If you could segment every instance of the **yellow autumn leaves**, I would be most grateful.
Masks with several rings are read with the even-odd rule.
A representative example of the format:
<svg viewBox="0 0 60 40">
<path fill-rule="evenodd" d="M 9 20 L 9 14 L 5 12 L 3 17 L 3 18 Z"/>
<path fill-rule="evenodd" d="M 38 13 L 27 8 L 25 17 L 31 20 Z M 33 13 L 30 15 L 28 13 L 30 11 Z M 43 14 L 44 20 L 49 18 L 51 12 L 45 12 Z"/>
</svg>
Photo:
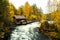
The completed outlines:
<svg viewBox="0 0 60 40">
<path fill-rule="evenodd" d="M 16 14 L 18 15 L 22 15 L 26 17 L 27 19 L 31 20 L 35 19 L 38 20 L 38 18 L 41 19 L 40 16 L 41 18 L 40 12 L 40 8 L 39 10 L 35 4 L 31 6 L 31 4 L 30 6 L 28 2 L 26 2 L 24 6 L 20 6 L 18 9 Z"/>
</svg>

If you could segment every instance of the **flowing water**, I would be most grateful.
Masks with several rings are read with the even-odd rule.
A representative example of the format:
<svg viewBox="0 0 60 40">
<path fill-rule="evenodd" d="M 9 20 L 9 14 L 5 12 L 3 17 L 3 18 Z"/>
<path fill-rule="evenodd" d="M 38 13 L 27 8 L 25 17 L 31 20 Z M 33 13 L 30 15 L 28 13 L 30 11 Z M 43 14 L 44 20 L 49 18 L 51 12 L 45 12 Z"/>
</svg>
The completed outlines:
<svg viewBox="0 0 60 40">
<path fill-rule="evenodd" d="M 48 37 L 40 32 L 39 33 L 38 27 L 40 27 L 40 23 L 38 22 L 34 22 L 26 25 L 21 25 L 16 27 L 15 30 L 12 31 L 10 40 L 50 40 L 49 37 Z"/>
</svg>

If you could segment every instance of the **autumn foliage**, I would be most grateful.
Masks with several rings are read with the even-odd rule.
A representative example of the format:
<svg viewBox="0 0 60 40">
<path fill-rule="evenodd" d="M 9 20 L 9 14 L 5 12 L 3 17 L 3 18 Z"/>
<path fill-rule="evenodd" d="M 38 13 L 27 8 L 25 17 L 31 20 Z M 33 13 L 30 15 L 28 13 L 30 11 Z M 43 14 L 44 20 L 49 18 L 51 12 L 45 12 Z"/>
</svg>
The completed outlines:
<svg viewBox="0 0 60 40">
<path fill-rule="evenodd" d="M 14 18 L 13 20 L 14 15 L 18 15 L 26 17 L 26 19 L 30 20 L 31 21 L 40 21 L 41 23 L 42 20 L 53 21 L 55 22 L 57 26 L 58 32 L 60 32 L 60 4 L 56 5 L 57 9 L 56 11 L 51 12 L 48 14 L 44 14 L 42 11 L 42 9 L 37 7 L 36 4 L 30 5 L 28 2 L 24 3 L 26 4 L 21 6 L 17 9 L 15 8 L 13 4 L 10 3 L 6 0 L 1 0 L 0 3 L 0 35 L 1 33 L 0 38 L 1 38 L 5 37 L 3 36 L 5 33 L 9 33 L 11 29 L 9 29 L 13 26 L 11 25 L 14 25 Z M 46 24 L 42 23 L 42 26 L 48 25 L 48 23 Z M 47 27 L 47 29 L 48 29 L 48 28 Z"/>
</svg>

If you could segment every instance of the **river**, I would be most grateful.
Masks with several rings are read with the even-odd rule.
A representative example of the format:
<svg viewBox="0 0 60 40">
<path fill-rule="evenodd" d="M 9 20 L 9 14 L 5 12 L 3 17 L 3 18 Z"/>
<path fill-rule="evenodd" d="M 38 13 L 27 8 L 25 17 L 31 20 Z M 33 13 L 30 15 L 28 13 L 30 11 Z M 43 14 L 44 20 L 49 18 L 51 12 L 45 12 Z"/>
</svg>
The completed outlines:
<svg viewBox="0 0 60 40">
<path fill-rule="evenodd" d="M 19 25 L 15 27 L 15 30 L 13 30 L 10 36 L 10 40 L 50 40 L 49 37 L 41 33 L 38 28 L 40 27 L 40 23 L 38 22 L 34 22 L 26 25 L 20 25 L 19 27 Z"/>
</svg>

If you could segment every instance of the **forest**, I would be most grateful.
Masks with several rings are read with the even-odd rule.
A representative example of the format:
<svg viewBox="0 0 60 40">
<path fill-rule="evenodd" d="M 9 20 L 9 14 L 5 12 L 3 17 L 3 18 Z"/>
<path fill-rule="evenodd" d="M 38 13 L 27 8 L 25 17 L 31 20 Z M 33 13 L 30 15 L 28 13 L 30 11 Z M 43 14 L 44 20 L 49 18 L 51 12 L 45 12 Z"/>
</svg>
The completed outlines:
<svg viewBox="0 0 60 40">
<path fill-rule="evenodd" d="M 53 32 L 49 32 L 47 33 L 53 35 L 52 37 L 55 37 L 60 39 L 60 3 L 58 3 L 55 5 L 57 9 L 53 11 L 49 10 L 51 12 L 47 14 L 44 14 L 42 9 L 37 7 L 36 4 L 30 5 L 28 2 L 24 3 L 26 4 L 21 6 L 17 9 L 15 8 L 13 4 L 9 3 L 9 1 L 7 0 L 0 0 L 0 39 L 4 38 L 4 37 L 8 35 L 6 34 L 9 34 L 11 32 L 11 28 L 12 28 L 14 24 L 14 19 L 12 18 L 16 15 L 20 15 L 21 16 L 22 15 L 28 19 L 28 20 L 35 21 L 40 21 L 41 23 L 42 20 L 49 21 L 54 21 L 54 24 L 55 22 L 57 29 L 57 33 L 56 30 Z M 45 26 L 46 25 L 46 22 L 41 24 L 43 25 L 41 26 Z M 54 28 L 52 29 L 55 29 L 55 27 L 53 25 Z M 50 27 L 52 27 L 51 24 Z M 49 6 L 51 5 L 47 5 Z M 49 8 L 51 7 L 47 7 Z M 48 26 L 48 23 L 47 24 Z M 47 27 L 45 27 L 45 28 L 46 28 Z M 51 30 L 51 29 L 50 28 L 50 30 Z M 50 36 L 51 35 L 49 35 L 49 36 Z M 5 35 L 5 36 L 4 36 L 4 35 Z"/>
</svg>

